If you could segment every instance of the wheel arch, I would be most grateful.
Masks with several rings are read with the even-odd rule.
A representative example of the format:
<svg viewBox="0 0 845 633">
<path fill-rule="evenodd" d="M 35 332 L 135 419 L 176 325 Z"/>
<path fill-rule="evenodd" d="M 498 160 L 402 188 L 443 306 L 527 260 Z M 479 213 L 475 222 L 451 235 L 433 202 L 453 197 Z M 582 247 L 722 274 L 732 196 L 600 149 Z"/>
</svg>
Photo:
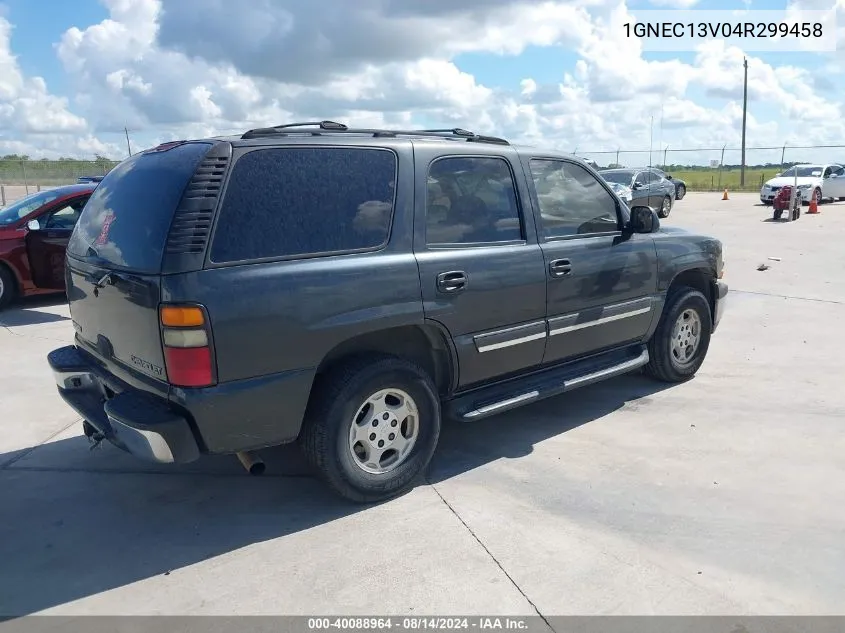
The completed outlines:
<svg viewBox="0 0 845 633">
<path fill-rule="evenodd" d="M 713 281 L 715 278 L 713 271 L 707 267 L 701 266 L 684 269 L 677 273 L 673 278 L 668 286 L 666 294 L 668 304 L 668 298 L 681 289 L 687 287 L 701 292 L 707 300 L 709 306 L 711 311 L 711 321 L 715 312 L 715 295 L 713 285 Z"/>
<path fill-rule="evenodd" d="M 343 341 L 330 350 L 323 358 L 316 371 L 315 381 L 337 365 L 350 359 L 368 354 L 378 354 L 394 356 L 414 362 L 427 372 L 434 382 L 441 397 L 453 391 L 457 376 L 457 361 L 448 334 L 435 322 L 427 321 L 423 324 L 399 326 L 367 333 Z"/>
</svg>

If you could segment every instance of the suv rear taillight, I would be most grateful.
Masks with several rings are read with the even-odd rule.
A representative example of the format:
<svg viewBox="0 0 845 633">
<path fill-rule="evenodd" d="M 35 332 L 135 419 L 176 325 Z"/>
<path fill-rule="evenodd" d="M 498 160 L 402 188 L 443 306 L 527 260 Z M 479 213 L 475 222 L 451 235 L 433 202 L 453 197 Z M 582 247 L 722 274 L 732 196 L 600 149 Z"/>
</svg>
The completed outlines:
<svg viewBox="0 0 845 633">
<path fill-rule="evenodd" d="M 166 369 L 170 384 L 182 387 L 207 387 L 215 384 L 214 359 L 211 346 L 210 325 L 204 310 L 199 306 L 161 305 L 159 312 Z"/>
</svg>

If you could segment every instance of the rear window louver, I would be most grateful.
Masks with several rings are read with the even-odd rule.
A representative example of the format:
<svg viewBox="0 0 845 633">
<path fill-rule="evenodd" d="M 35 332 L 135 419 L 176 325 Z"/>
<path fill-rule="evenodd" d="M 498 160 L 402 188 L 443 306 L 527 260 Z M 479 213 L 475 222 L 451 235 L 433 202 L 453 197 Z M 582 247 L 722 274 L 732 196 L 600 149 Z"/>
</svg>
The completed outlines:
<svg viewBox="0 0 845 633">
<path fill-rule="evenodd" d="M 204 159 L 188 184 L 174 216 L 165 249 L 167 254 L 196 254 L 204 252 L 209 237 L 214 211 L 218 201 L 229 160 L 228 156 L 212 156 Z"/>
</svg>

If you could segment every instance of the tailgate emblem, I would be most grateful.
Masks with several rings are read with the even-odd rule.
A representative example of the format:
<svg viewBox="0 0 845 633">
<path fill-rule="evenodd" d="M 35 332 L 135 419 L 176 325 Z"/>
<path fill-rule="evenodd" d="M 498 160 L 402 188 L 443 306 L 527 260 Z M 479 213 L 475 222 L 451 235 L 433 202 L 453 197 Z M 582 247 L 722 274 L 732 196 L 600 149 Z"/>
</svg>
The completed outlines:
<svg viewBox="0 0 845 633">
<path fill-rule="evenodd" d="M 155 365 L 148 361 L 138 357 L 134 355 L 131 355 L 131 359 L 132 363 L 139 367 L 158 376 L 163 376 L 163 368 Z"/>
</svg>

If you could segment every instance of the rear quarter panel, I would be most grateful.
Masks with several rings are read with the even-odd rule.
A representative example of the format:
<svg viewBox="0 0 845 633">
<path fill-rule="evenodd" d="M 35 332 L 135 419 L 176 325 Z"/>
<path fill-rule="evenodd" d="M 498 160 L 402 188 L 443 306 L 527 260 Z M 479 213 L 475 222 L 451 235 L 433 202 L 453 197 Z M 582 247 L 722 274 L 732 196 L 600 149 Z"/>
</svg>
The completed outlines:
<svg viewBox="0 0 845 633">
<path fill-rule="evenodd" d="M 284 261 L 219 266 L 181 275 L 164 275 L 162 283 L 163 302 L 194 301 L 206 306 L 212 326 L 218 381 L 217 389 L 229 394 L 226 413 L 237 419 L 226 428 L 203 429 L 209 447 L 270 445 L 293 439 L 298 431 L 316 371 L 327 354 L 338 345 L 356 336 L 392 327 L 424 324 L 418 268 L 412 249 L 413 221 L 413 155 L 409 143 L 403 148 L 393 148 L 398 156 L 396 202 L 388 244 L 377 252 L 324 256 Z M 191 390 L 173 389 L 170 397 L 187 405 Z"/>
</svg>

